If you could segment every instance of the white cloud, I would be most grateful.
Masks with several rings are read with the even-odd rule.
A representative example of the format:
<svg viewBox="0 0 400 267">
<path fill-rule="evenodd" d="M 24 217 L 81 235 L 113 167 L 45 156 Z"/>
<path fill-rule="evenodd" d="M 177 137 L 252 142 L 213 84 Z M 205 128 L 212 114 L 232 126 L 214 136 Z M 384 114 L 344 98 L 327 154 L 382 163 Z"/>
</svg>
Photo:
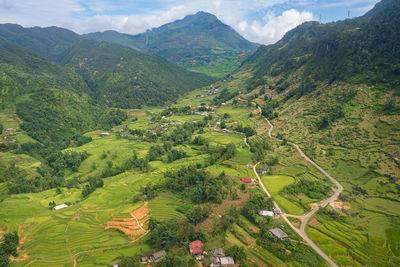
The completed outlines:
<svg viewBox="0 0 400 267">
<path fill-rule="evenodd" d="M 306 21 L 316 20 L 315 19 L 312 13 L 304 11 L 300 12 L 294 9 L 289 9 L 291 10 L 284 11 L 281 15 L 277 16 L 272 12 L 268 12 L 264 17 L 262 23 L 258 21 L 253 21 L 250 25 L 243 21 L 240 27 L 238 27 L 241 34 L 247 38 L 254 41 L 265 44 L 270 44 L 275 42 L 282 38 L 285 33 L 290 30 L 294 28 L 300 24 Z"/>
</svg>

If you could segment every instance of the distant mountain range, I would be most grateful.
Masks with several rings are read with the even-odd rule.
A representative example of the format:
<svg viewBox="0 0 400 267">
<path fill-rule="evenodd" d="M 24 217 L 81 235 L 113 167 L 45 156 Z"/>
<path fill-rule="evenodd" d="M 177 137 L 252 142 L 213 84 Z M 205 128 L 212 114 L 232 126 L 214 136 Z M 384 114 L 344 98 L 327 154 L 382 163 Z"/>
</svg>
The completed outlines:
<svg viewBox="0 0 400 267">
<path fill-rule="evenodd" d="M 185 68 L 216 77 L 222 77 L 238 67 L 244 55 L 257 48 L 258 44 L 247 41 L 229 26 L 224 24 L 213 15 L 205 12 L 199 12 L 195 14 L 187 16 L 183 19 L 162 26 L 137 35 L 124 34 L 114 31 L 108 31 L 79 35 L 69 30 L 57 27 L 51 27 L 43 28 L 39 27 L 25 28 L 15 24 L 0 24 L 0 36 L 5 39 L 53 61 L 58 62 L 64 51 L 80 39 L 94 39 L 100 42 L 114 43 L 129 47 L 143 53 L 158 55 Z"/>
<path fill-rule="evenodd" d="M 256 49 L 260 45 L 248 41 L 229 26 L 223 23 L 215 16 L 209 13 L 203 12 L 199 12 L 195 14 L 186 16 L 184 19 L 172 22 L 137 35 L 122 34 L 115 31 L 109 31 L 93 33 L 83 35 L 84 37 L 113 43 L 117 43 L 134 48 L 142 52 L 159 55 L 179 65 L 189 69 L 205 73 L 217 77 L 225 75 L 236 68 L 240 61 L 239 55 Z"/>
</svg>

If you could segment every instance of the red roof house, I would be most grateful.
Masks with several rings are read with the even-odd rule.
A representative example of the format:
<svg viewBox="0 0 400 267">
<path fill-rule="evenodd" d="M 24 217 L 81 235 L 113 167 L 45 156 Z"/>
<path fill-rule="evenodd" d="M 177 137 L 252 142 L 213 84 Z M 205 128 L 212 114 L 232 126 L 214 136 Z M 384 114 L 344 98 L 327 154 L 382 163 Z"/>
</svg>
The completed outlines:
<svg viewBox="0 0 400 267">
<path fill-rule="evenodd" d="M 201 240 L 196 240 L 192 242 L 191 242 L 189 246 L 189 248 L 191 255 L 193 255 L 202 254 L 204 250 L 204 245 Z"/>
<path fill-rule="evenodd" d="M 241 181 L 245 183 L 252 183 L 252 179 L 250 178 L 242 178 Z"/>
</svg>

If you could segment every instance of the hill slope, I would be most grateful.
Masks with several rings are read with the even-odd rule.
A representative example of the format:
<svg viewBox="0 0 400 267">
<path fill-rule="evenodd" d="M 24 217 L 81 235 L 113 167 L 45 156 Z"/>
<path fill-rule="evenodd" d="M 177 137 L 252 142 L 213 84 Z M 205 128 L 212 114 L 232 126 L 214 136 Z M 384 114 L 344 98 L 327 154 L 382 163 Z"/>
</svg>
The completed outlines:
<svg viewBox="0 0 400 267">
<path fill-rule="evenodd" d="M 141 34 L 135 35 L 122 34 L 112 31 L 108 31 L 101 33 L 91 33 L 83 36 L 97 40 L 122 44 L 139 50 L 143 52 L 159 55 L 181 66 L 216 76 L 222 76 L 236 68 L 239 62 L 239 54 L 255 49 L 259 45 L 249 42 L 228 26 L 224 24 L 213 15 L 205 12 L 199 12 L 195 14 L 187 16 L 184 19 L 169 23 Z"/>
<path fill-rule="evenodd" d="M 144 104 L 155 106 L 171 101 L 176 100 L 178 96 L 188 92 L 194 88 L 201 87 L 210 83 L 213 79 L 205 75 L 188 71 L 169 62 L 159 56 L 143 54 L 132 49 L 118 44 L 100 43 L 94 40 L 81 40 L 64 52 L 59 61 L 63 64 L 75 68 L 84 78 L 91 90 L 91 95 L 100 101 L 114 107 L 129 108 L 139 107 Z"/>
<path fill-rule="evenodd" d="M 62 67 L 41 58 L 24 49 L 0 38 L 0 73 L 2 78 L 0 82 L 1 89 L 0 94 L 2 113 L 0 124 L 16 112 L 23 121 L 21 127 L 32 137 L 41 142 L 58 142 L 76 133 L 82 133 L 92 129 L 112 126 L 113 116 L 109 116 L 106 107 L 95 104 L 87 95 L 90 91 L 84 80 L 72 69 Z"/>
<path fill-rule="evenodd" d="M 39 27 L 25 28 L 16 24 L 0 24 L 0 36 L 8 41 L 48 59 L 56 61 L 59 54 L 78 40 L 81 39 L 81 36 L 67 29 L 56 27 L 49 27 L 43 28 Z"/>
<path fill-rule="evenodd" d="M 279 144 L 289 150 L 294 148 L 284 145 L 290 141 L 298 144 L 308 156 L 325 169 L 345 187 L 339 199 L 348 205 L 347 210 L 327 208 L 320 210 L 316 217 L 318 221 L 309 226 L 312 239 L 340 265 L 351 265 L 344 260 L 344 256 L 354 259 L 362 265 L 375 265 L 398 266 L 400 255 L 391 240 L 398 239 L 398 235 L 394 236 L 393 225 L 397 224 L 399 215 L 394 216 L 393 209 L 400 201 L 400 90 L 400 55 L 399 42 L 400 30 L 399 26 L 400 0 L 383 1 L 366 16 L 328 24 L 313 22 L 306 23 L 287 33 L 282 40 L 273 45 L 260 47 L 233 75 L 232 80 L 220 86 L 225 95 L 235 96 L 235 87 L 242 91 L 239 100 L 246 99 L 257 103 L 262 109 L 263 115 L 269 119 L 275 127 L 272 134 L 287 141 Z M 334 234 L 337 230 L 338 222 L 344 222 L 367 234 L 368 239 L 359 244 L 351 243 L 342 246 L 333 244 L 342 239 Z M 288 169 L 293 167 L 283 155 L 277 155 L 277 160 Z M 350 230 L 353 236 L 359 235 L 356 230 Z M 334 254 L 341 249 L 348 252 Z M 267 132 L 260 128 L 258 132 Z"/>
</svg>

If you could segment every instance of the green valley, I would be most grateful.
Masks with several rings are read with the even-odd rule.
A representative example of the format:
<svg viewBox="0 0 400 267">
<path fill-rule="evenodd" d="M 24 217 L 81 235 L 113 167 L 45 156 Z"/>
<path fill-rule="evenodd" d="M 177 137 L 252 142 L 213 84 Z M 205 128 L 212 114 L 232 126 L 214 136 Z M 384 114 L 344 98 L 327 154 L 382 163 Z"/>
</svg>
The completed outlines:
<svg viewBox="0 0 400 267">
<path fill-rule="evenodd" d="M 201 12 L 137 35 L 109 31 L 80 35 L 62 28 L 26 28 L 13 24 L 0 24 L 0 266 L 226 266 L 400 266 L 400 161 L 399 26 L 400 0 L 383 0 L 363 16 L 330 23 L 306 22 L 289 31 L 275 44 L 257 47 L 209 13 Z"/>
</svg>

